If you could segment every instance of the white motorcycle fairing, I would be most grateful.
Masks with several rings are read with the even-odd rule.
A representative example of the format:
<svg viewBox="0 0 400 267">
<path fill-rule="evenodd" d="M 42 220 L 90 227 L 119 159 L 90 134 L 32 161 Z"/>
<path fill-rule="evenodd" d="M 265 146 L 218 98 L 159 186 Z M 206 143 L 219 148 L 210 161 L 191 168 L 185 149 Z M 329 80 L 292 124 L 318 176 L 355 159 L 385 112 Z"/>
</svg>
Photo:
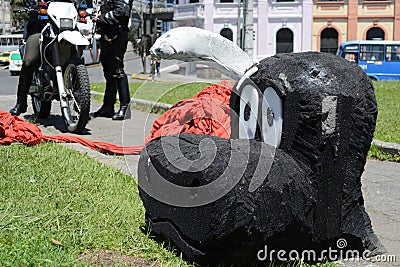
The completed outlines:
<svg viewBox="0 0 400 267">
<path fill-rule="evenodd" d="M 59 42 L 64 39 L 66 41 L 74 45 L 83 46 L 89 45 L 90 43 L 80 32 L 76 31 L 62 31 L 58 36 L 58 40 Z"/>
</svg>

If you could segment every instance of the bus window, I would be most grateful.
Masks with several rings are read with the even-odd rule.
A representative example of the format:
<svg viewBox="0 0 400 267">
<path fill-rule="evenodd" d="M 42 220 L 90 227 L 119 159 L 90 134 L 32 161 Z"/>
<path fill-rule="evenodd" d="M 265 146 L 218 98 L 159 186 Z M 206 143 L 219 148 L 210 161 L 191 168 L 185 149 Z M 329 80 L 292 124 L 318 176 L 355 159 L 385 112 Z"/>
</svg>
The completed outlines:
<svg viewBox="0 0 400 267">
<path fill-rule="evenodd" d="M 340 48 L 338 53 L 339 55 L 340 56 L 348 60 L 349 61 L 358 63 L 358 45 L 348 45 Z"/>
<path fill-rule="evenodd" d="M 367 61 L 382 61 L 384 57 L 383 58 L 384 52 L 384 46 L 382 45 L 369 45 L 362 44 L 364 45 L 360 45 L 360 60 Z"/>
<path fill-rule="evenodd" d="M 356 62 L 357 64 L 358 60 L 357 54 L 353 53 L 346 53 L 344 58 L 348 60 L 348 61 L 355 62 Z"/>
<path fill-rule="evenodd" d="M 387 61 L 400 62 L 400 46 L 396 45 L 387 45 L 386 48 L 386 59 Z"/>
</svg>

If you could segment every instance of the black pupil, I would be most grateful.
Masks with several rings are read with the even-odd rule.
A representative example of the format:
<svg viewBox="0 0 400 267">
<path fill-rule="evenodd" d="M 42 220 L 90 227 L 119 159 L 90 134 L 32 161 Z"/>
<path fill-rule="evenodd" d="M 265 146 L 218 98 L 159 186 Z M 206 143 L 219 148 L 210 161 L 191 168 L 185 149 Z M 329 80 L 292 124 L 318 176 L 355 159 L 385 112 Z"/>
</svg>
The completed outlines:
<svg viewBox="0 0 400 267">
<path fill-rule="evenodd" d="M 273 125 L 274 119 L 274 115 L 271 109 L 268 106 L 267 113 L 267 122 L 269 127 L 272 127 Z"/>
<path fill-rule="evenodd" d="M 247 121 L 248 121 L 250 117 L 251 109 L 250 102 L 247 102 L 245 107 L 244 110 L 244 120 Z"/>
</svg>

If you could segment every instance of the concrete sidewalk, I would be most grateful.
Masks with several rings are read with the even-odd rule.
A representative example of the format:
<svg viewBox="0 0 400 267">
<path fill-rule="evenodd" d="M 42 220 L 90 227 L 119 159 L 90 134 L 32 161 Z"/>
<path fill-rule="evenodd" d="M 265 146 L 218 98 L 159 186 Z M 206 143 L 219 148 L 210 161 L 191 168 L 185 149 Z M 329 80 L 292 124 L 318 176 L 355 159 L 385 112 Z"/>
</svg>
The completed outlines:
<svg viewBox="0 0 400 267">
<path fill-rule="evenodd" d="M 378 262 L 372 263 L 368 262 L 360 263 L 340 263 L 344 266 L 400 266 L 400 211 L 399 207 L 400 199 L 400 164 L 397 163 L 368 160 L 362 179 L 365 204 L 367 210 L 371 218 L 374 230 L 378 237 L 389 252 L 385 255 L 396 255 L 396 262 L 389 263 Z M 87 126 L 87 131 L 81 137 L 93 140 L 107 142 L 122 146 L 142 145 L 144 139 L 148 134 L 157 115 L 135 110 L 132 110 L 132 119 L 123 121 L 112 121 L 111 119 L 99 118 L 92 119 Z M 137 178 L 137 165 L 139 156 L 108 156 L 76 144 L 65 144 L 70 148 L 78 150 L 82 153 L 94 158 L 100 162 L 118 169 L 127 174 Z M 59 102 L 54 101 L 51 116 L 47 119 L 43 119 L 38 121 L 40 127 L 44 135 L 72 135 L 67 133 L 59 109 Z M 15 103 L 15 95 L 1 96 L 0 109 L 8 111 Z M 161 73 L 160 79 L 165 79 L 172 80 L 179 77 L 172 74 Z M 26 119 L 31 119 L 33 113 L 31 105 L 26 113 L 22 117 Z M 100 103 L 92 101 L 91 111 L 95 111 L 100 107 Z"/>
</svg>

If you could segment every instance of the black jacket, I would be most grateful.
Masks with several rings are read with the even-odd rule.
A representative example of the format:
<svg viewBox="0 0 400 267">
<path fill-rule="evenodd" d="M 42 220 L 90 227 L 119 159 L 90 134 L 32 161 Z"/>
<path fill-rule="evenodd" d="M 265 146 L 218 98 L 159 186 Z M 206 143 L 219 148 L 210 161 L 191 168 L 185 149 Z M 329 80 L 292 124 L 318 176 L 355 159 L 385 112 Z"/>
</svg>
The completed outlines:
<svg viewBox="0 0 400 267">
<path fill-rule="evenodd" d="M 120 30 L 129 31 L 128 25 L 130 17 L 132 6 L 132 0 L 106 0 L 104 5 L 100 7 L 101 14 L 98 19 L 97 24 L 100 34 L 105 35 L 106 38 L 111 40 L 114 39 Z"/>
<path fill-rule="evenodd" d="M 37 14 L 29 14 L 29 19 L 25 23 L 24 28 L 24 39 L 26 39 L 31 35 L 36 33 L 40 33 L 41 31 L 47 23 L 49 21 L 45 20 L 39 20 L 39 18 Z M 38 1 L 36 0 L 24 0 L 23 2 L 26 7 L 31 7 L 33 8 L 38 6 Z"/>
</svg>

